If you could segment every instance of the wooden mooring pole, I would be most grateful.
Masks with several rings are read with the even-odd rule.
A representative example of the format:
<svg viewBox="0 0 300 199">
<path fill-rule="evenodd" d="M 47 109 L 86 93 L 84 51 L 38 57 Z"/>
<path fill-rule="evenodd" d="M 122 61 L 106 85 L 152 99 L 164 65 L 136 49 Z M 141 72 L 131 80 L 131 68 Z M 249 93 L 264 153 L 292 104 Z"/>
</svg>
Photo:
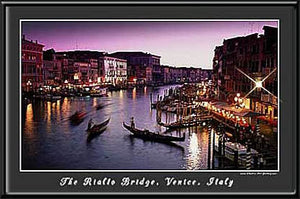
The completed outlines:
<svg viewBox="0 0 300 199">
<path fill-rule="evenodd" d="M 211 124 L 209 121 L 208 128 L 208 156 L 207 161 L 208 167 L 207 165 L 208 169 L 211 169 L 211 160 L 210 162 L 211 156 Z"/>
<path fill-rule="evenodd" d="M 246 146 L 247 147 L 247 151 L 246 162 L 246 169 L 249 170 L 251 169 L 251 151 L 249 139 Z"/>
<path fill-rule="evenodd" d="M 216 168 L 215 167 L 214 159 L 215 155 L 215 149 L 214 151 L 215 147 L 215 131 L 211 132 L 213 133 L 212 148 L 212 169 Z"/>
<path fill-rule="evenodd" d="M 239 166 L 238 160 L 239 156 L 238 158 L 238 152 L 237 143 L 234 144 L 236 144 L 234 150 L 234 167 L 237 169 Z"/>
</svg>

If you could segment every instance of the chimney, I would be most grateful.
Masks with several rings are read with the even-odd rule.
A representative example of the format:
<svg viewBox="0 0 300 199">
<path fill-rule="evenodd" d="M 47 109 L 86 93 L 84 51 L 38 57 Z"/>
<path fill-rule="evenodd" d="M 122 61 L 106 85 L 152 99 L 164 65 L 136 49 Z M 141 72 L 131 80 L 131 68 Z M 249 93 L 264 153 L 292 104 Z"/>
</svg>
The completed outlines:
<svg viewBox="0 0 300 199">
<path fill-rule="evenodd" d="M 36 45 L 38 43 L 36 39 L 35 41 Z"/>
<path fill-rule="evenodd" d="M 22 34 L 22 40 L 25 40 L 25 34 Z"/>
</svg>

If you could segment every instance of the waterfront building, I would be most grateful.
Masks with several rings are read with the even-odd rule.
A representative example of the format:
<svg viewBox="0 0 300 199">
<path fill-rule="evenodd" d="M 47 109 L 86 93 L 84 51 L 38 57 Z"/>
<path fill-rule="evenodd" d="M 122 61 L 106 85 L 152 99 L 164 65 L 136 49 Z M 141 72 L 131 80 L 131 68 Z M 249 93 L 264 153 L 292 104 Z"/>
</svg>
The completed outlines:
<svg viewBox="0 0 300 199">
<path fill-rule="evenodd" d="M 48 50 L 43 52 L 43 76 L 44 84 L 47 85 L 59 85 L 63 82 L 62 79 L 62 60 L 60 60 L 56 59 L 55 53 L 54 49 L 50 49 Z"/>
<path fill-rule="evenodd" d="M 114 85 L 125 85 L 127 82 L 127 61 L 124 59 L 117 58 L 109 56 L 101 56 L 103 57 L 99 57 L 98 62 L 99 60 L 99 67 L 104 69 L 104 77 L 105 83 L 108 83 Z"/>
<path fill-rule="evenodd" d="M 60 60 L 44 60 L 43 63 L 43 67 L 44 71 L 43 75 L 44 79 L 44 84 L 47 85 L 60 85 L 62 82 L 62 65 Z"/>
<path fill-rule="evenodd" d="M 157 69 L 153 70 L 153 67 L 160 67 L 160 56 L 154 55 L 149 53 L 141 52 L 137 51 L 139 52 L 118 52 L 112 53 L 108 56 L 116 57 L 118 58 L 127 60 L 127 64 L 128 68 L 127 67 L 128 79 L 129 83 L 144 84 L 152 84 L 153 78 L 153 74 L 150 74 L 149 71 L 150 69 L 148 68 L 148 73 L 146 73 L 146 70 L 148 66 L 149 67 L 155 72 L 154 77 L 154 79 L 157 79 L 162 74 L 157 74 L 158 70 Z"/>
<path fill-rule="evenodd" d="M 152 82 L 148 81 L 146 82 L 149 84 L 155 85 L 155 86 L 159 85 L 163 85 L 164 81 L 164 67 L 163 67 L 160 65 L 153 65 L 152 68 L 152 74 L 150 74 L 152 77 Z"/>
<path fill-rule="evenodd" d="M 75 72 L 78 77 L 79 83 L 83 84 L 88 83 L 89 83 L 89 72 L 90 64 L 86 62 L 83 62 L 75 61 L 72 70 L 73 68 L 73 72 Z"/>
<path fill-rule="evenodd" d="M 63 60 L 63 76 L 64 80 L 68 80 L 69 82 L 76 83 L 91 83 L 91 82 L 95 83 L 99 83 L 104 82 L 104 69 L 99 66 L 99 57 L 100 57 L 106 54 L 105 52 L 93 51 L 85 51 L 77 50 L 75 51 L 69 51 L 57 52 L 55 55 L 61 57 L 59 58 Z M 82 72 L 78 71 L 78 68 L 79 70 L 81 65 Z M 77 62 L 75 67 L 74 64 L 75 62 Z M 80 79 L 83 77 L 85 79 Z"/>
<path fill-rule="evenodd" d="M 54 53 L 54 55 L 55 59 L 60 61 L 61 63 L 62 81 L 64 82 L 66 81 L 73 84 L 78 84 L 79 82 L 78 75 L 78 71 L 74 66 L 74 64 L 75 60 L 68 57 L 67 54 L 58 52 L 56 53 Z"/>
<path fill-rule="evenodd" d="M 62 57 L 62 72 L 63 80 L 66 81 L 66 80 L 71 83 L 75 84 L 78 83 L 79 79 L 78 78 L 78 71 L 75 71 L 74 68 L 74 60 L 66 57 Z"/>
<path fill-rule="evenodd" d="M 89 67 L 88 76 L 90 82 L 97 83 L 98 81 L 99 72 L 98 59 L 95 59 L 92 58 L 84 60 L 88 63 L 89 63 Z"/>
<path fill-rule="evenodd" d="M 166 84 L 170 84 L 171 82 L 171 76 L 170 67 L 168 66 L 163 66 L 162 64 L 163 72 L 163 83 Z"/>
<path fill-rule="evenodd" d="M 94 51 L 82 50 L 77 50 L 73 51 L 67 51 L 57 52 L 57 54 L 59 54 L 64 55 L 64 56 L 74 60 L 82 62 L 86 62 L 88 60 L 93 59 L 97 59 L 102 56 L 106 54 L 105 52 Z"/>
<path fill-rule="evenodd" d="M 260 81 L 278 67 L 277 64 L 277 45 L 278 29 L 273 27 L 263 26 L 264 34 L 260 35 L 256 33 L 242 37 L 237 37 L 224 40 L 222 46 L 217 46 L 215 49 L 215 54 L 213 60 L 213 81 L 217 84 L 218 98 L 222 100 L 228 100 L 233 102 L 237 94 L 244 96 L 255 86 L 251 80 L 242 73 L 243 72 L 256 81 L 262 83 L 258 88 L 244 99 L 245 108 L 264 114 L 271 118 L 277 118 L 277 70 L 263 82 Z M 259 87 L 262 86 L 269 90 L 272 94 L 265 92 Z"/>
<path fill-rule="evenodd" d="M 167 74 L 167 79 L 169 79 L 169 83 L 185 83 L 183 82 L 190 83 L 198 83 L 202 81 L 206 81 L 210 79 L 211 79 L 211 75 L 212 71 L 211 69 L 206 69 L 190 67 L 173 67 L 169 66 L 167 71 L 168 71 L 169 74 Z"/>
<path fill-rule="evenodd" d="M 202 70 L 198 71 L 197 70 L 196 79 L 200 79 L 201 81 L 205 81 L 213 79 L 212 78 L 212 69 L 200 69 Z"/>
<path fill-rule="evenodd" d="M 182 68 L 172 67 L 170 67 L 170 71 L 171 81 L 173 83 L 181 83 L 182 81 L 183 76 L 182 72 Z"/>
<path fill-rule="evenodd" d="M 22 65 L 21 72 L 22 75 L 21 80 L 22 89 L 25 91 L 30 91 L 35 90 L 43 85 L 43 49 L 44 45 L 38 43 L 37 40 L 35 42 L 31 40 L 27 40 L 23 34 L 22 38 L 21 57 L 21 61 Z"/>
<path fill-rule="evenodd" d="M 148 84 L 152 84 L 153 82 L 153 77 L 152 79 L 153 75 L 152 77 L 153 69 L 153 68 L 149 66 L 150 67 L 146 67 L 146 83 Z"/>
</svg>

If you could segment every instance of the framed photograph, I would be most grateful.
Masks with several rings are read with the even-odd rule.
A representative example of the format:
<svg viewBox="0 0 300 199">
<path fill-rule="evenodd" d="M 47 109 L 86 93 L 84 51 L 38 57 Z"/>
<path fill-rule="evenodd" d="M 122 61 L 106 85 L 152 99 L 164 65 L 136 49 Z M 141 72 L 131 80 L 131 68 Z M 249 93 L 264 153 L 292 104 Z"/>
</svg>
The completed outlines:
<svg viewBox="0 0 300 199">
<path fill-rule="evenodd" d="M 299 156 L 298 152 L 299 108 L 299 74 L 299 5 L 299 1 L 229 2 L 108 2 L 25 2 L 3 1 L 2 6 L 2 50 L 3 66 L 1 70 L 1 93 L 2 161 L 1 174 L 3 185 L 2 196 L 34 196 L 80 195 L 86 197 L 93 195 L 240 195 L 280 195 L 284 197 L 297 197 L 299 187 Z"/>
</svg>

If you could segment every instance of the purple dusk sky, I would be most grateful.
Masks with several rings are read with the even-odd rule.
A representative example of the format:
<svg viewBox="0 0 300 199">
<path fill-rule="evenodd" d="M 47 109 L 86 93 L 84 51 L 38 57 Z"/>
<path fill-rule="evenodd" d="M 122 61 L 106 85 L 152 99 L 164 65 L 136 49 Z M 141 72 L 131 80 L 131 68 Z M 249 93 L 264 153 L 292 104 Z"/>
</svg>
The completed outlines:
<svg viewBox="0 0 300 199">
<path fill-rule="evenodd" d="M 209 21 L 195 21 L 191 22 L 183 21 L 156 22 L 142 21 L 95 21 L 91 22 L 85 21 L 34 21 L 26 21 L 22 23 L 22 34 L 25 34 L 26 38 L 30 40 L 35 40 L 45 45 L 45 50 L 52 48 L 56 51 L 73 50 L 93 50 L 109 52 L 122 51 L 142 51 L 161 56 L 161 64 L 176 66 L 189 66 L 205 68 L 212 68 L 212 61 L 215 47 L 222 44 L 224 39 L 240 36 L 244 36 L 253 33 L 258 33 L 263 34 L 262 27 L 266 25 L 276 27 L 278 27 L 277 21 L 221 21 L 217 22 Z"/>
</svg>

